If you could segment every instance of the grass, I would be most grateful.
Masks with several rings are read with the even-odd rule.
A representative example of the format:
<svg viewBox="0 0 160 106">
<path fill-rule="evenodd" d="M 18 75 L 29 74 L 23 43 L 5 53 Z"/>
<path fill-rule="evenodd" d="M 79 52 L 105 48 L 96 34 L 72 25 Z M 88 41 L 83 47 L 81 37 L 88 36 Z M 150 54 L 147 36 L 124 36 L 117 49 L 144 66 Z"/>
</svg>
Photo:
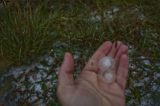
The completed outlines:
<svg viewBox="0 0 160 106">
<path fill-rule="evenodd" d="M 12 11 L 13 8 L 8 8 L 6 7 L 4 11 L 0 11 L 2 12 L 0 19 L 1 23 L 0 24 L 0 36 L 1 40 L 0 41 L 1 45 L 0 54 L 1 57 L 11 61 L 13 63 L 19 64 L 19 63 L 27 61 L 28 59 L 32 59 L 39 55 L 45 53 L 43 52 L 47 52 L 43 50 L 48 50 L 48 48 L 51 48 L 53 41 L 56 40 L 57 34 L 53 27 L 54 19 L 57 16 L 53 14 L 49 14 L 45 8 L 44 10 L 42 6 L 37 7 L 33 12 L 31 7 L 21 9 L 21 8 L 17 6 L 15 9 L 15 10 Z"/>
<path fill-rule="evenodd" d="M 45 1 L 41 0 L 41 1 L 36 0 L 34 1 L 29 1 L 24 3 L 19 1 L 10 4 L 6 4 L 3 8 L 0 8 L 0 55 L 1 61 L 5 60 L 7 64 L 15 65 L 19 65 L 31 61 L 36 60 L 36 58 L 50 51 L 52 45 L 55 41 L 59 41 L 67 43 L 69 47 L 64 50 L 74 52 L 76 47 L 82 51 L 91 50 L 90 47 L 94 50 L 104 41 L 109 40 L 114 41 L 118 40 L 122 41 L 130 47 L 131 46 L 135 49 L 129 55 L 132 63 L 142 70 L 144 67 L 148 67 L 153 70 L 159 72 L 159 68 L 153 64 L 159 61 L 160 53 L 160 24 L 159 17 L 160 5 L 157 0 L 150 1 L 148 0 L 95 0 L 94 1 L 90 0 L 85 1 L 83 0 L 73 1 L 67 0 L 51 1 L 49 0 Z M 146 58 L 150 60 L 152 66 L 141 65 L 139 57 L 143 55 Z M 133 90 L 133 94 L 138 103 L 139 102 L 141 96 L 138 88 L 130 88 Z M 130 73 L 130 77 L 128 81 L 128 87 L 132 87 L 132 81 L 138 78 Z M 91 55 L 90 51 L 87 55 Z M 133 72 L 135 70 L 129 69 Z M 128 97 L 127 100 L 132 99 Z M 113 10 L 116 8 L 117 10 Z"/>
<path fill-rule="evenodd" d="M 41 55 L 45 52 L 51 48 L 53 42 L 57 40 L 61 40 L 70 44 L 79 45 L 83 46 L 87 48 L 94 44 L 97 48 L 104 40 L 110 40 L 114 41 L 116 40 L 120 40 L 128 44 L 133 45 L 139 50 L 147 54 L 147 56 L 152 57 L 152 56 L 157 57 L 159 41 L 160 38 L 155 27 L 159 25 L 149 19 L 155 19 L 151 17 L 145 17 L 141 20 L 142 15 L 151 15 L 151 13 L 147 13 L 148 9 L 150 5 L 147 1 L 144 7 L 141 2 L 125 1 L 122 2 L 118 1 L 102 1 L 100 0 L 84 2 L 85 1 L 71 2 L 66 0 L 65 2 L 61 1 L 51 3 L 56 6 L 50 9 L 49 8 L 47 2 L 42 2 L 37 6 L 35 6 L 34 2 L 28 2 L 23 7 L 21 2 L 17 2 L 13 4 L 9 7 L 2 8 L 0 18 L 0 39 L 1 37 L 0 44 L 1 42 L 0 57 L 6 59 L 13 63 L 19 64 L 35 58 Z M 112 5 L 119 7 L 120 11 L 114 13 Z M 107 16 L 107 10 L 112 12 L 111 16 L 114 18 L 110 19 Z M 101 19 L 98 21 L 91 20 L 91 16 L 93 18 L 98 17 Z M 149 46 L 153 50 L 151 51 L 147 50 Z M 133 11 L 131 10 L 136 9 Z"/>
</svg>

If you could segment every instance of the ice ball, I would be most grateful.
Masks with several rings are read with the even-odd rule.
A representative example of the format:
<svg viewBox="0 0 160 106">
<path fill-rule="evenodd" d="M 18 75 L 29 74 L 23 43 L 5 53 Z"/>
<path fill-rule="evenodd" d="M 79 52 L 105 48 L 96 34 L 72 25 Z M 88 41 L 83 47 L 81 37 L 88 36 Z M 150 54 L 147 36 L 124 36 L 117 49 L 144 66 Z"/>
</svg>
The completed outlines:
<svg viewBox="0 0 160 106">
<path fill-rule="evenodd" d="M 109 69 L 114 65 L 114 61 L 112 57 L 106 56 L 102 58 L 99 60 L 99 67 L 101 71 L 105 71 Z"/>
<path fill-rule="evenodd" d="M 108 83 L 112 83 L 115 79 L 115 74 L 111 72 L 105 72 L 104 75 L 104 77 Z"/>
</svg>

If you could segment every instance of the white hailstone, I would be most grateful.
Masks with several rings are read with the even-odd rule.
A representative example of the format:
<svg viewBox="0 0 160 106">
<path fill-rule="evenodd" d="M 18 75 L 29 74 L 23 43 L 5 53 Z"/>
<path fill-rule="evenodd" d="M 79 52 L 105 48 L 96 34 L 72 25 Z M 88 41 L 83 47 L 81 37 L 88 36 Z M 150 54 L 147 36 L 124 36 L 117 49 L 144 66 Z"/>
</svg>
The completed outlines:
<svg viewBox="0 0 160 106">
<path fill-rule="evenodd" d="M 115 74 L 111 72 L 105 72 L 104 75 L 105 80 L 106 78 L 107 83 L 111 83 L 114 82 L 115 78 Z"/>
<path fill-rule="evenodd" d="M 101 58 L 99 62 L 99 67 L 101 71 L 105 71 L 112 67 L 114 65 L 114 61 L 112 57 L 106 56 L 102 58 Z"/>
<path fill-rule="evenodd" d="M 34 86 L 36 87 L 34 89 L 35 91 L 41 93 L 39 92 L 43 92 L 42 88 L 40 84 L 35 84 Z"/>
</svg>

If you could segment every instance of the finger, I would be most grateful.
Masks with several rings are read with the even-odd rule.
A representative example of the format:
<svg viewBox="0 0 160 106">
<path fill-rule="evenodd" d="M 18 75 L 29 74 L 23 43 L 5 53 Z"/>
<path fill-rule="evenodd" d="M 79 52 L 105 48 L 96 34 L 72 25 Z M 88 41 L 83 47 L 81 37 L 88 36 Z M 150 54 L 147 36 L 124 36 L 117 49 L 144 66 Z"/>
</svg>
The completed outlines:
<svg viewBox="0 0 160 106">
<path fill-rule="evenodd" d="M 91 58 L 90 58 L 85 67 L 83 70 L 86 71 L 92 71 L 97 73 L 98 71 L 98 65 L 97 67 L 99 59 L 103 57 L 108 54 L 111 48 L 112 44 L 110 41 L 107 41 L 101 45 L 96 51 Z"/>
<path fill-rule="evenodd" d="M 109 51 L 110 52 L 112 45 L 113 44 L 109 41 L 107 41 L 103 43 L 96 51 L 91 58 L 91 59 L 96 60 L 98 60 L 102 57 L 106 55 L 108 55 Z"/>
<path fill-rule="evenodd" d="M 118 66 L 120 58 L 123 54 L 127 54 L 128 52 L 128 47 L 125 45 L 121 45 L 118 50 L 115 57 L 116 64 L 114 65 Z M 116 67 L 115 69 L 116 71 L 118 67 Z"/>
<path fill-rule="evenodd" d="M 114 42 L 112 46 L 112 48 L 108 55 L 109 56 L 113 57 L 114 58 L 118 50 L 122 44 L 122 42 L 118 41 L 116 42 Z"/>
<path fill-rule="evenodd" d="M 63 63 L 62 63 L 58 77 L 59 85 L 59 86 L 72 85 L 73 85 L 74 81 L 73 74 L 74 66 L 74 62 L 73 57 L 70 53 L 66 53 L 64 57 Z"/>
<path fill-rule="evenodd" d="M 121 45 L 119 48 L 119 49 L 116 54 L 115 56 L 115 60 L 118 61 L 119 61 L 120 58 L 122 54 L 127 54 L 128 50 L 128 47 L 125 45 Z"/>
<path fill-rule="evenodd" d="M 129 66 L 128 60 L 128 56 L 126 54 L 122 54 L 124 55 L 121 55 L 119 62 L 119 64 L 117 72 L 117 79 L 116 79 L 118 84 L 119 84 L 122 89 L 125 89 L 127 79 L 128 73 L 128 66 L 129 68 L 128 64 Z"/>
</svg>

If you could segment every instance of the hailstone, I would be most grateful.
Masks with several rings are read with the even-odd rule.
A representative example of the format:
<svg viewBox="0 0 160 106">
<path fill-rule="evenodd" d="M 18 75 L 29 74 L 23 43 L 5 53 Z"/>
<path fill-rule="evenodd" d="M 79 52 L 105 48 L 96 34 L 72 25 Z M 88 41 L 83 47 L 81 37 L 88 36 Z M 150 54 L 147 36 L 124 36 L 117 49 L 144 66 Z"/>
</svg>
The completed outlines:
<svg viewBox="0 0 160 106">
<path fill-rule="evenodd" d="M 102 58 L 99 60 L 99 67 L 102 72 L 106 71 L 111 68 L 114 64 L 114 59 L 112 57 L 106 56 Z"/>
<path fill-rule="evenodd" d="M 105 72 L 104 75 L 104 77 L 108 83 L 112 83 L 115 79 L 115 74 L 111 72 Z"/>
</svg>

